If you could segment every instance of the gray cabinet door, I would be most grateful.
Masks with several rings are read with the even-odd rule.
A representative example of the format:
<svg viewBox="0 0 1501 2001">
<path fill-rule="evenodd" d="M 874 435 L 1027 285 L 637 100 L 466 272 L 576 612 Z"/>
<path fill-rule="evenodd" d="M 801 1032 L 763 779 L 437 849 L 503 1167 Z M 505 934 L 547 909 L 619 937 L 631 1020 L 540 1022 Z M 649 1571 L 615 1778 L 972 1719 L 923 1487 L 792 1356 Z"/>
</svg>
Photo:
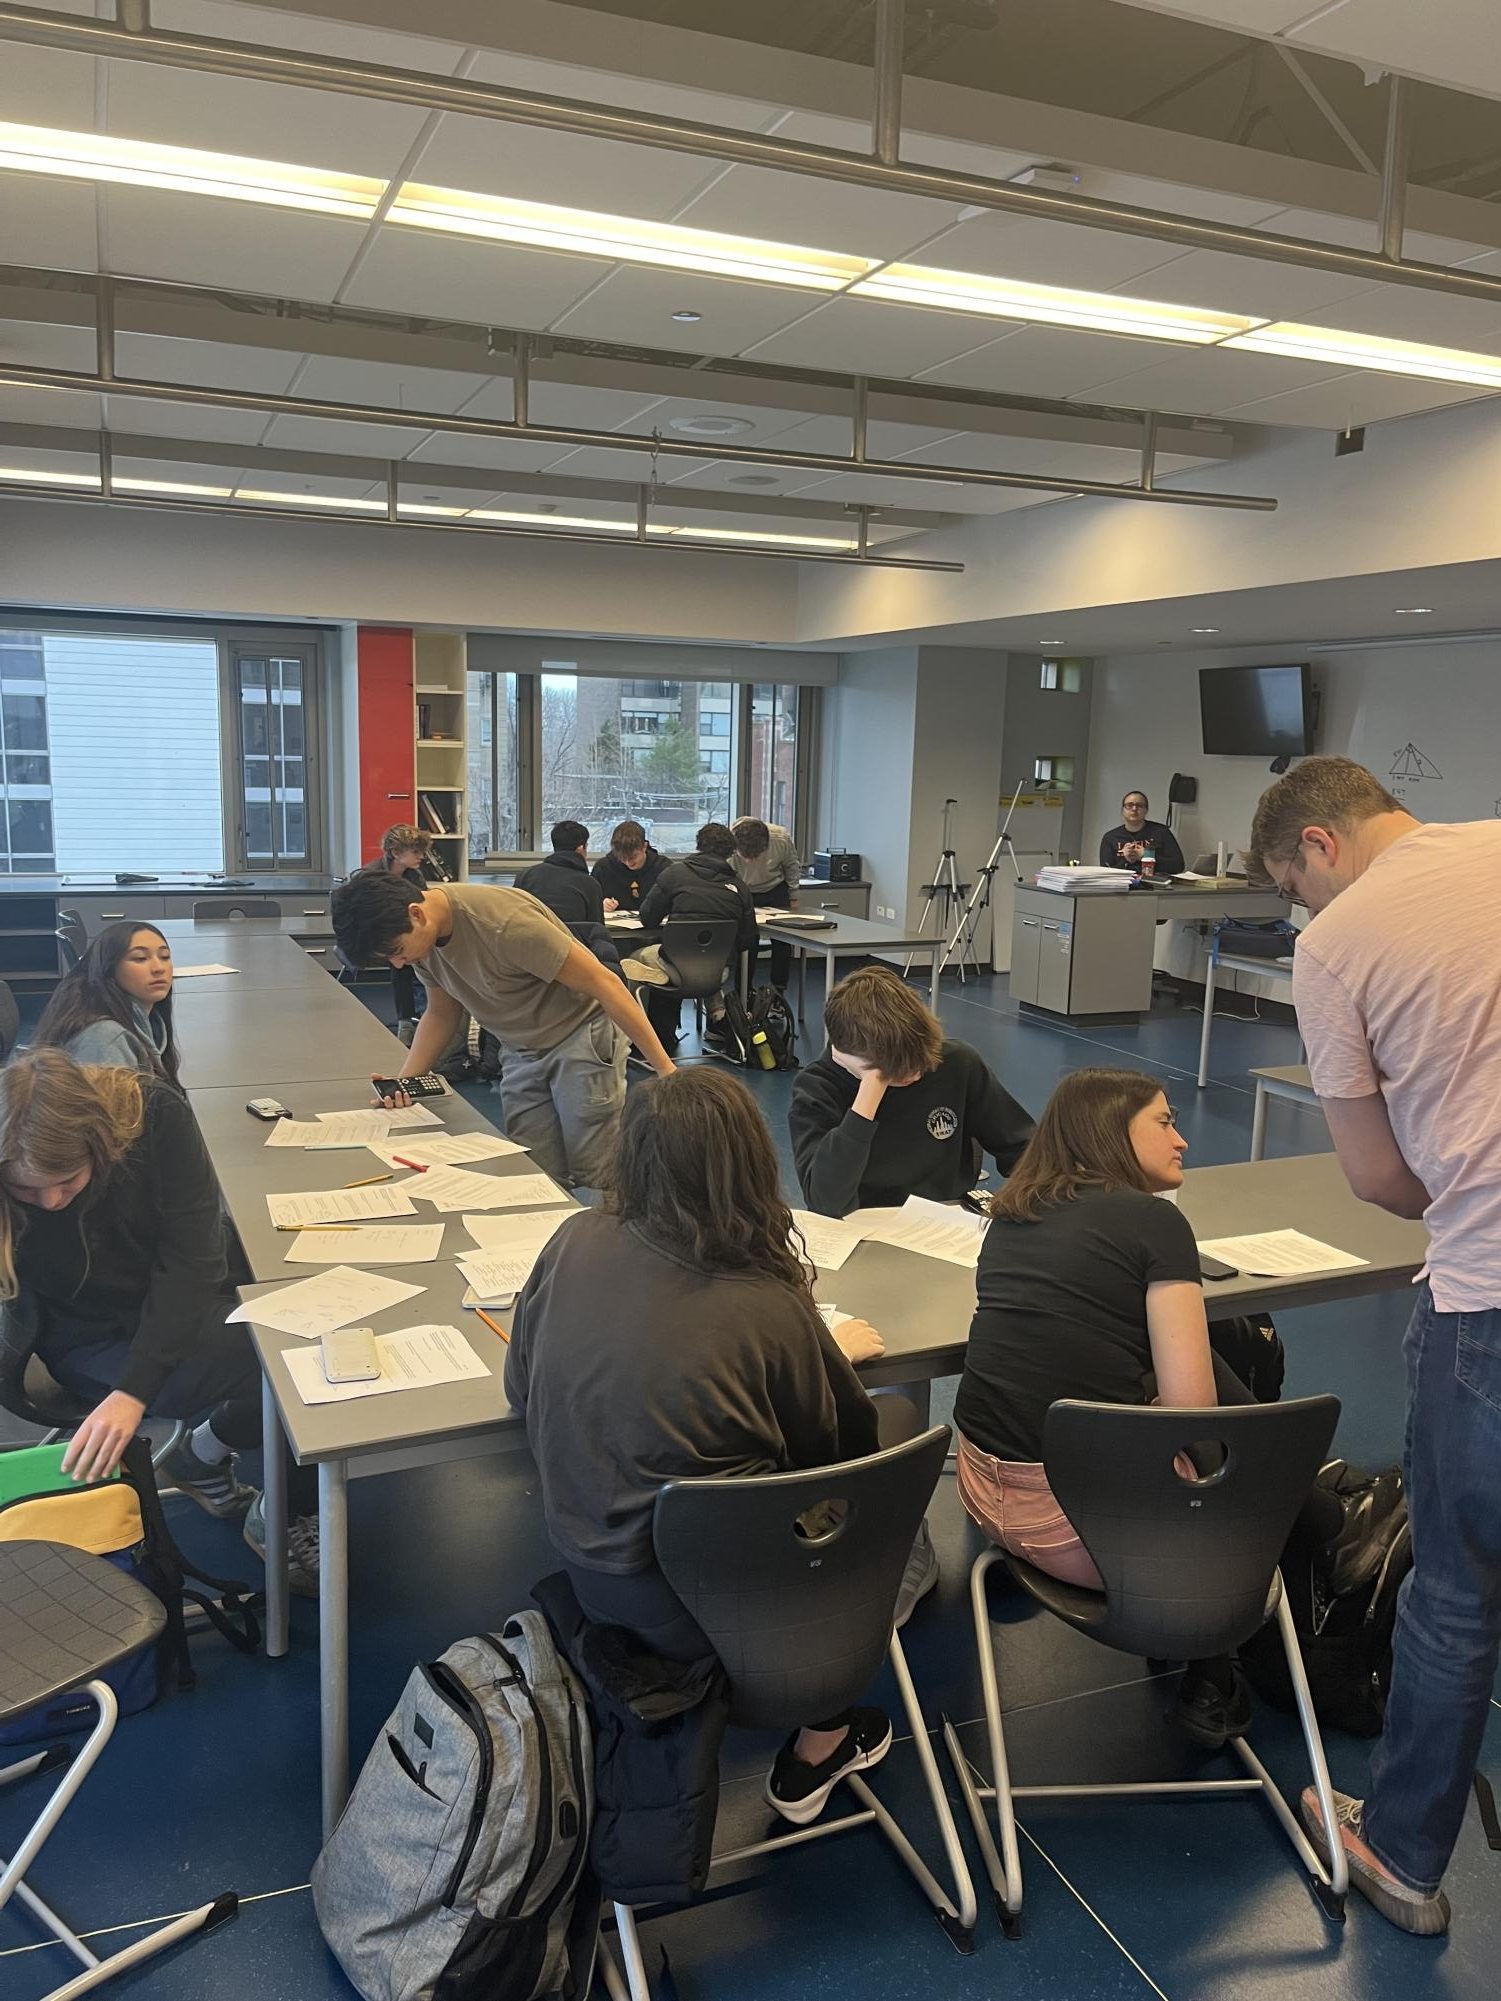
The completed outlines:
<svg viewBox="0 0 1501 2001">
<path fill-rule="evenodd" d="M 820 883 L 814 884 L 805 883 L 800 887 L 798 898 L 800 908 L 809 911 L 821 911 L 868 920 L 869 914 L 870 888 L 868 884 L 850 885 Z"/>
<path fill-rule="evenodd" d="M 148 921 L 159 920 L 165 915 L 163 895 L 123 890 L 110 894 L 77 895 L 64 888 L 58 898 L 60 907 L 77 910 L 84 921 L 88 936 L 91 940 L 110 923 L 126 919 Z"/>
<path fill-rule="evenodd" d="M 1038 999 L 1038 989 L 1042 944 L 1042 919 L 1039 914 L 1018 910 L 1014 918 L 1009 988 L 1011 999 L 1036 1005 Z"/>
<path fill-rule="evenodd" d="M 1066 916 L 1042 919 L 1041 943 L 1036 996 L 1037 1006 L 1059 1013 L 1067 1013 L 1069 1009 L 1071 968 L 1070 950 L 1073 926 Z"/>
</svg>

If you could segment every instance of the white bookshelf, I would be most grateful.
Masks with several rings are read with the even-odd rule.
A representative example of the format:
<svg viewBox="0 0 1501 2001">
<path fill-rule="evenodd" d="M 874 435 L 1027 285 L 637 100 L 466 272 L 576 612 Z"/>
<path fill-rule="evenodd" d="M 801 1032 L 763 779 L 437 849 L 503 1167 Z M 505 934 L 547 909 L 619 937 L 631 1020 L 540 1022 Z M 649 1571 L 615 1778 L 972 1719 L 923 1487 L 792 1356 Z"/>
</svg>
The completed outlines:
<svg viewBox="0 0 1501 2001">
<path fill-rule="evenodd" d="M 467 876 L 468 845 L 464 811 L 467 779 L 467 642 L 464 633 L 418 632 L 414 635 L 414 700 L 415 824 L 432 834 L 436 852 L 455 881 Z M 433 814 L 442 824 L 442 831 L 433 825 Z"/>
</svg>

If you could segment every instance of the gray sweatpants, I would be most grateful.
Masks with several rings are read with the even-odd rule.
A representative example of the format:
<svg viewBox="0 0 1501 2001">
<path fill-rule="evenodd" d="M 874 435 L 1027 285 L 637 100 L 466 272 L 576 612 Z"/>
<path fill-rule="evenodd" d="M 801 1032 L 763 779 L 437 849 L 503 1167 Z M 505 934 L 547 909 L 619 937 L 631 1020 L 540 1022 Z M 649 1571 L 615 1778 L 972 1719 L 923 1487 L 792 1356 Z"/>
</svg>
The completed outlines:
<svg viewBox="0 0 1501 2001">
<path fill-rule="evenodd" d="M 562 1043 L 547 1052 L 524 1051 L 507 1046 L 504 1052 L 500 1090 L 507 1136 L 529 1149 L 536 1167 L 564 1184 L 599 1188 L 606 1185 L 625 1095 L 625 1065 L 630 1042 L 602 1012 L 595 1014 Z"/>
</svg>

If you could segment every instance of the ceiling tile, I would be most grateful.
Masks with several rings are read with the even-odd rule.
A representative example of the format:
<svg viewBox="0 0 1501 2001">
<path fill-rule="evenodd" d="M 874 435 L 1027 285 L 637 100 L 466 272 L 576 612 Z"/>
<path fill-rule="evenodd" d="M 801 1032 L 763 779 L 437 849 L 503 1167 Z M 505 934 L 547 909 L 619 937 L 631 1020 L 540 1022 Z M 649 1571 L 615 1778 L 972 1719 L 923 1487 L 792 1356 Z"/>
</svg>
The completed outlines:
<svg viewBox="0 0 1501 2001">
<path fill-rule="evenodd" d="M 819 295 L 793 289 L 680 272 L 621 266 L 596 290 L 554 321 L 552 330 L 562 335 L 722 355 L 736 355 L 759 343 L 806 311 Z M 702 314 L 700 323 L 677 325 L 670 315 L 679 308 L 692 308 Z"/>
<path fill-rule="evenodd" d="M 638 485 L 650 483 L 653 458 L 646 450 L 617 450 L 554 447 L 542 470 L 577 478 L 619 481 Z M 674 456 L 659 459 L 660 477 L 666 478 L 675 470 L 702 470 L 709 462 L 704 459 Z"/>
<path fill-rule="evenodd" d="M 0 66 L 0 117 L 8 121 L 80 131 L 93 130 L 95 111 L 94 58 L 86 55 L 7 43 Z M 9 189 L 8 176 L 0 188 Z"/>
<path fill-rule="evenodd" d="M 718 170 L 714 162 L 679 153 L 482 118 L 467 118 L 451 113 L 444 116 L 409 177 L 426 184 L 661 221 L 673 220 L 681 206 Z"/>
<path fill-rule="evenodd" d="M 1059 441 L 1020 440 L 972 435 L 944 442 L 913 454 L 916 460 L 978 469 L 1037 474 L 1048 477 L 1100 480 L 1124 484 L 1138 480 L 1141 454 L 1134 448 L 1089 445 Z M 1162 454 L 1157 458 L 1157 472 L 1164 475 L 1202 462 L 1184 456 Z"/>
<path fill-rule="evenodd" d="M 782 438 L 793 428 L 804 421 L 800 413 L 752 405 L 742 405 L 714 394 L 714 378 L 704 377 L 699 393 L 658 399 L 650 410 L 636 421 L 618 426 L 638 433 L 661 429 L 664 434 L 676 436 L 675 424 L 702 416 L 731 418 L 750 427 L 732 435 L 736 445 L 761 446 L 773 439 Z M 714 440 L 704 440 L 705 450 L 713 450 Z M 850 426 L 845 422 L 844 433 L 847 445 Z"/>
<path fill-rule="evenodd" d="M 1037 162 L 1032 154 L 1008 152 L 992 147 L 915 130 L 904 130 L 901 151 L 903 161 L 983 178 L 1006 180 Z"/>
<path fill-rule="evenodd" d="M 1363 290 L 1362 281 L 1338 274 L 1222 252 L 1192 251 L 1154 268 L 1150 275 L 1150 295 L 1157 300 L 1270 319 L 1305 319 L 1317 309 Z"/>
<path fill-rule="evenodd" d="M 8 443 L 0 434 L 0 467 L 19 470 L 86 474 L 95 475 L 99 471 L 97 454 L 94 450 L 76 452 L 45 449 Z"/>
<path fill-rule="evenodd" d="M 533 375 L 530 388 L 530 415 L 533 422 L 599 429 L 649 428 L 665 399 L 634 392 L 547 381 Z M 509 416 L 511 411 L 509 382 L 493 384 L 470 408 L 491 415 Z M 487 407 L 491 400 L 497 407 Z"/>
<path fill-rule="evenodd" d="M 1154 297 L 1145 275 L 1178 254 L 1168 244 L 1075 225 L 1010 215 L 989 214 L 964 223 L 916 260 L 938 268 L 970 271 L 1032 283 L 1091 290 L 1123 289 Z"/>
<path fill-rule="evenodd" d="M 93 328 L 42 323 L 0 320 L 0 365 L 59 368 L 94 372 L 96 354 Z"/>
<path fill-rule="evenodd" d="M 928 372 L 986 337 L 971 318 L 928 309 L 840 296 L 826 302 L 802 320 L 744 350 L 758 361 L 901 379 Z"/>
<path fill-rule="evenodd" d="M 1037 504 L 1038 495 L 998 487 L 986 488 L 937 482 L 904 481 L 896 476 L 843 474 L 814 480 L 790 490 L 798 497 L 842 503 L 884 505 L 941 513 L 992 514 Z"/>
<path fill-rule="evenodd" d="M 153 0 L 152 17 L 162 27 L 182 32 L 336 55 L 350 55 L 369 63 L 450 73 L 463 54 L 463 47 L 409 34 L 384 32 L 363 22 L 345 24 L 332 20 L 249 5 L 233 0 Z M 82 11 L 93 12 L 92 6 L 84 5 Z"/>
<path fill-rule="evenodd" d="M 425 440 L 407 455 L 413 465 L 428 461 L 441 465 L 448 464 L 490 469 L 500 472 L 537 472 L 559 455 L 559 447 L 533 442 L 457 434 L 440 434 Z"/>
<path fill-rule="evenodd" d="M 967 385 L 1010 394 L 1057 398 L 1086 395 L 1102 382 L 1129 373 L 1134 361 L 1146 367 L 1162 355 L 1161 343 L 1052 327 L 1028 326 L 941 367 L 924 372 L 926 379 Z"/>
<path fill-rule="evenodd" d="M 1447 0 L 1447 4 L 1416 7 L 1399 0 L 1348 0 L 1343 8 L 1322 8 L 1309 17 L 1299 5 L 1296 16 L 1309 22 L 1298 41 L 1365 64 L 1379 64 L 1404 73 L 1448 83 L 1461 90 L 1501 96 L 1501 52 L 1492 0 Z"/>
<path fill-rule="evenodd" d="M 99 399 L 95 393 L 7 386 L 0 382 L 0 422 L 40 425 L 56 425 L 96 430 L 100 427 Z"/>
<path fill-rule="evenodd" d="M 276 350 L 124 332 L 116 335 L 116 372 L 149 380 L 229 388 L 271 394 L 283 393 L 290 387 L 301 357 Z"/>
<path fill-rule="evenodd" d="M 109 62 L 106 130 L 113 136 L 209 150 L 383 178 L 396 172 L 422 128 L 425 113 L 415 107 L 129 61 Z"/>
<path fill-rule="evenodd" d="M 677 219 L 690 226 L 874 258 L 898 258 L 956 222 L 959 205 L 765 169 L 735 165 L 688 205 Z M 797 136 L 787 127 L 782 127 L 777 137 Z"/>
<path fill-rule="evenodd" d="M 1374 252 L 1377 247 L 1374 213 L 1376 198 L 1373 184 L 1371 220 L 1294 207 L 1279 209 L 1266 219 L 1265 227 L 1268 232 Z M 1440 236 L 1417 230 L 1408 230 L 1404 240 L 1404 254 L 1410 258 L 1442 264 L 1462 264 L 1495 247 L 1458 238 Z"/>
<path fill-rule="evenodd" d="M 1164 410 L 1187 415 L 1214 415 L 1258 397 L 1278 395 L 1332 380 L 1345 372 L 1337 367 L 1245 351 L 1213 349 L 1171 350 L 1147 357 L 1147 364 L 1097 381 L 1088 393 L 1093 400 L 1136 408 Z"/>
<path fill-rule="evenodd" d="M 1399 377 L 1381 376 L 1366 372 L 1352 372 L 1342 377 L 1266 400 L 1232 407 L 1221 413 L 1228 418 L 1267 423 L 1292 423 L 1331 430 L 1376 423 L 1431 410 L 1487 399 L 1493 392 Z"/>
<path fill-rule="evenodd" d="M 279 415 L 272 419 L 262 441 L 269 447 L 372 457 L 382 459 L 407 457 L 424 434 L 420 430 L 299 416 Z"/>
<path fill-rule="evenodd" d="M 116 454 L 114 461 L 114 472 L 117 477 L 150 479 L 204 485 L 233 487 L 249 477 L 238 460 L 223 464 L 129 457 Z"/>
<path fill-rule="evenodd" d="M 282 210 L 264 210 L 233 201 L 125 187 L 105 189 L 109 265 L 115 272 L 320 302 L 331 300 L 366 233 L 363 223 Z"/>
<path fill-rule="evenodd" d="M 1277 211 L 1278 203 L 1189 186 L 1181 182 L 1087 168 L 1083 172 L 1079 192 L 1097 199 L 1174 214 L 1253 227 L 1264 223 Z"/>
<path fill-rule="evenodd" d="M 485 386 L 485 377 L 459 372 L 314 355 L 307 358 L 296 380 L 296 394 L 301 397 L 393 409 L 454 413 Z"/>
<path fill-rule="evenodd" d="M 46 268 L 90 272 L 97 270 L 97 232 L 95 190 L 91 185 L 21 174 L 0 174 L 0 262 Z"/>
<path fill-rule="evenodd" d="M 1308 323 L 1491 354 L 1501 354 L 1501 302 L 1457 297 L 1400 286 L 1379 283 L 1305 315 Z"/>
<path fill-rule="evenodd" d="M 343 302 L 479 324 L 543 330 L 614 267 L 603 261 L 442 236 L 422 230 L 390 225 L 382 229 L 341 296 Z"/>
<path fill-rule="evenodd" d="M 122 431 L 177 439 L 241 445 L 258 443 L 265 429 L 268 418 L 262 413 L 191 407 L 144 398 L 116 396 L 107 399 L 111 425 Z"/>
</svg>

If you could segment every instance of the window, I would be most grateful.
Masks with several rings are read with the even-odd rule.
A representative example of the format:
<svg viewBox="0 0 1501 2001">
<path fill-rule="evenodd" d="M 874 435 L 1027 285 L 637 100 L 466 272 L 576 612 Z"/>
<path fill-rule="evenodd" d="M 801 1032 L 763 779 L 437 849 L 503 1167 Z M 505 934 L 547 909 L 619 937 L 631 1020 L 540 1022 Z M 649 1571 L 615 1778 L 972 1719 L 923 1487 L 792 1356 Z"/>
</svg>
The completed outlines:
<svg viewBox="0 0 1501 2001">
<path fill-rule="evenodd" d="M 1034 779 L 1037 784 L 1053 790 L 1066 791 L 1073 786 L 1075 759 L 1071 756 L 1054 756 L 1036 758 L 1034 768 Z"/>
<path fill-rule="evenodd" d="M 251 649 L 231 644 L 228 673 L 239 740 L 226 742 L 226 754 L 232 761 L 233 779 L 229 788 L 239 852 L 236 865 L 259 871 L 312 868 L 318 848 L 316 803 L 319 778 L 316 747 L 312 740 L 312 689 L 315 655 L 312 649 Z"/>
<path fill-rule="evenodd" d="M 577 818 L 590 828 L 590 847 L 604 848 L 613 825 L 625 817 L 641 820 L 655 846 L 666 851 L 692 849 L 694 831 L 708 819 L 728 819 L 733 811 L 732 684 L 612 679 L 544 672 L 540 678 L 540 815 L 537 834 L 562 818 Z M 702 748 L 702 740 L 710 736 L 725 740 L 724 752 Z"/>
<path fill-rule="evenodd" d="M 7 873 L 50 872 L 55 864 L 46 709 L 44 652 L 40 633 L 0 633 L 0 791 L 0 871 Z"/>
<path fill-rule="evenodd" d="M 470 673 L 468 689 L 468 779 L 467 820 L 470 857 L 479 861 L 489 852 L 515 852 L 520 846 L 520 765 L 517 702 L 518 677 L 512 673 L 484 671 Z"/>
<path fill-rule="evenodd" d="M 750 717 L 750 761 L 745 811 L 769 822 L 792 829 L 795 825 L 798 751 L 799 687 L 786 684 L 756 684 L 751 690 Z"/>
<path fill-rule="evenodd" d="M 1041 664 L 1040 687 L 1044 690 L 1076 694 L 1082 691 L 1082 670 L 1079 661 L 1044 660 Z"/>
</svg>

